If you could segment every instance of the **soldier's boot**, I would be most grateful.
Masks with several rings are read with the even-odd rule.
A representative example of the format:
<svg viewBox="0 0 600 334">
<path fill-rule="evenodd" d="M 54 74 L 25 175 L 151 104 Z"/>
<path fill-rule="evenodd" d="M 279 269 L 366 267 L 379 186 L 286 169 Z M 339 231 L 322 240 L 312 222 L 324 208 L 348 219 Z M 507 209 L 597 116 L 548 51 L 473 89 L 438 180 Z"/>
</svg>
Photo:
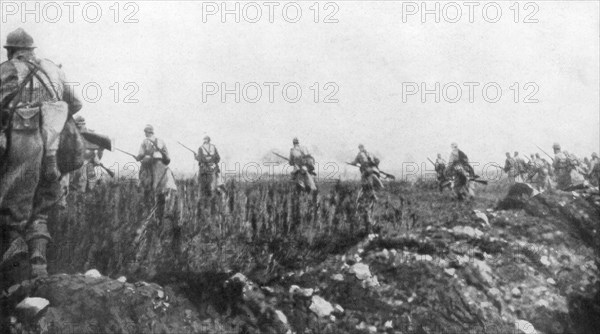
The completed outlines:
<svg viewBox="0 0 600 334">
<path fill-rule="evenodd" d="M 48 240 L 45 238 L 37 238 L 29 241 L 29 247 L 31 251 L 30 261 L 31 269 L 31 278 L 46 277 L 48 276 L 47 269 L 47 264 L 46 255 Z"/>
<path fill-rule="evenodd" d="M 61 175 L 58 169 L 56 155 L 54 154 L 52 155 L 46 155 L 43 159 L 44 173 L 44 177 L 46 181 L 52 182 L 57 181 Z"/>
<path fill-rule="evenodd" d="M 30 253 L 31 278 L 43 277 L 47 276 L 47 263 L 46 252 L 48 243 L 51 239 L 47 226 L 47 216 L 39 214 L 36 218 L 28 227 L 26 233 L 26 240 L 28 244 Z"/>
</svg>

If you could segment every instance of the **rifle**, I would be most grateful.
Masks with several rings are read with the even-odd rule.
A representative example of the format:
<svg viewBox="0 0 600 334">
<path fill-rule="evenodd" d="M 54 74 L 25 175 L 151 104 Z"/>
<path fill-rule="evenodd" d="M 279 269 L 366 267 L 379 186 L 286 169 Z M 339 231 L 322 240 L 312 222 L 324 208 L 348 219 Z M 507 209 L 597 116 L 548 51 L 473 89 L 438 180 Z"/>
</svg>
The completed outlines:
<svg viewBox="0 0 600 334">
<path fill-rule="evenodd" d="M 379 170 L 379 173 L 387 178 L 391 180 L 395 180 L 396 179 L 394 175 L 387 173 L 383 171 Z M 360 167 L 353 164 L 346 162 L 346 164 L 356 167 Z"/>
<path fill-rule="evenodd" d="M 436 167 L 436 164 L 428 157 L 427 156 L 428 161 L 435 167 Z"/>
<path fill-rule="evenodd" d="M 137 161 L 138 161 L 137 156 L 126 151 L 120 149 L 116 147 L 114 147 L 114 149 L 123 153 L 132 157 Z"/>
<path fill-rule="evenodd" d="M 195 156 L 198 154 L 193 150 L 185 145 L 179 141 L 176 142 L 179 144 L 183 147 L 192 152 L 194 155 Z"/>
<path fill-rule="evenodd" d="M 537 145 L 535 145 L 536 147 L 550 158 L 552 162 L 554 162 L 554 158 L 551 156 L 540 147 Z"/>
<path fill-rule="evenodd" d="M 279 154 L 273 151 L 272 153 L 277 156 L 283 159 L 289 163 L 290 160 L 282 155 Z"/>
</svg>

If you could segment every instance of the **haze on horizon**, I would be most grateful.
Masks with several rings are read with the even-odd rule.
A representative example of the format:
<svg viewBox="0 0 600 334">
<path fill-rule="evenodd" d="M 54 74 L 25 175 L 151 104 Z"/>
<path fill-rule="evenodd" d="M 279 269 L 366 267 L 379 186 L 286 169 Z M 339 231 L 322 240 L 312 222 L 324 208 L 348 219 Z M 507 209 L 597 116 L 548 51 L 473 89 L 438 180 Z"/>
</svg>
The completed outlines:
<svg viewBox="0 0 600 334">
<path fill-rule="evenodd" d="M 472 24 L 465 18 L 456 23 L 427 21 L 423 24 L 418 14 L 403 22 L 401 2 L 336 2 L 338 23 L 314 23 L 311 2 L 297 2 L 304 11 L 298 23 L 289 23 L 276 13 L 273 24 L 264 16 L 258 23 L 221 21 L 220 16 L 210 16 L 203 22 L 201 2 L 175 1 L 138 1 L 137 23 L 114 23 L 109 3 L 99 2 L 103 9 L 102 24 L 87 23 L 77 13 L 72 24 L 66 18 L 55 22 L 22 22 L 21 16 L 2 13 L 0 36 L 3 45 L 10 30 L 22 27 L 34 37 L 38 55 L 62 64 L 69 80 L 80 84 L 95 83 L 103 90 L 98 102 L 84 101 L 83 115 L 89 128 L 115 138 L 118 147 L 136 153 L 143 138 L 143 126 L 153 123 L 158 137 L 165 140 L 172 156 L 172 168 L 178 173 L 195 173 L 196 165 L 190 152 L 178 145 L 178 140 L 196 149 L 206 134 L 210 135 L 226 163 L 261 162 L 273 148 L 286 155 L 295 136 L 314 153 L 318 161 L 341 163 L 354 159 L 359 142 L 381 156 L 383 169 L 401 172 L 403 162 L 425 163 L 439 152 L 447 160 L 451 142 L 457 142 L 473 161 L 504 163 L 504 152 L 541 153 L 533 145 L 540 145 L 550 154 L 552 142 L 560 142 L 563 148 L 582 157 L 600 151 L 600 23 L 598 2 L 538 2 L 537 23 L 515 23 L 508 3 L 501 2 L 504 16 L 496 23 L 485 22 L 479 14 Z M 462 87 L 462 97 L 457 103 L 435 102 L 431 93 L 423 103 L 419 94 L 402 98 L 403 83 L 425 83 L 431 90 L 437 81 L 442 85 L 455 82 Z M 219 95 L 208 96 L 203 103 L 202 89 L 208 83 L 223 83 L 231 90 L 237 81 L 242 86 L 253 82 L 262 87 L 262 96 L 257 103 L 235 102 L 232 94 L 224 104 Z M 497 103 L 485 102 L 480 89 L 487 83 L 497 83 L 504 93 Z M 303 95 L 297 103 L 285 102 L 280 89 L 287 83 L 298 83 Z M 103 160 L 106 165 L 131 162 L 131 158 L 117 152 L 106 152 Z M 523 99 L 533 90 L 523 88 L 529 81 L 537 85 L 536 103 L 523 103 Z M 269 102 L 265 83 L 277 82 L 273 103 Z M 473 103 L 468 100 L 467 82 L 478 82 Z M 322 103 L 333 88 L 338 86 L 337 103 Z M 140 89 L 131 96 L 138 103 L 122 103 L 135 86 Z M 519 83 L 519 103 L 513 102 L 515 81 Z M 314 102 L 314 82 L 319 82 L 319 103 Z M 321 7 L 319 22 L 331 11 Z M 120 84 L 118 102 L 114 102 L 116 83 Z M 128 11 L 121 7 L 120 21 Z M 2 11 L 6 10 L 8 1 L 2 1 Z M 4 48 L 0 60 L 7 60 Z M 521 22 L 526 13 L 522 7 Z"/>
</svg>

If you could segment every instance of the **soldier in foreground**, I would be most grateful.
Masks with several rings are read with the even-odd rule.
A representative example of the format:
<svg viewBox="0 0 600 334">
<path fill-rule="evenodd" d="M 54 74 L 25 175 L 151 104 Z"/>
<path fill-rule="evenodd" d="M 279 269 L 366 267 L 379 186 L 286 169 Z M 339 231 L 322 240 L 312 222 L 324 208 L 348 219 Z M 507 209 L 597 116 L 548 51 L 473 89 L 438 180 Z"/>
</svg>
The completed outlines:
<svg viewBox="0 0 600 334">
<path fill-rule="evenodd" d="M 61 68 L 49 60 L 39 59 L 34 55 L 34 39 L 21 28 L 9 33 L 5 46 L 9 60 L 0 65 L 0 113 L 1 117 L 0 146 L 0 217 L 2 261 L 0 265 L 3 283 L 9 283 L 5 270 L 15 266 L 28 257 L 31 277 L 47 276 L 46 248 L 51 238 L 48 228 L 48 213 L 61 198 L 60 174 L 69 172 L 78 166 L 65 166 L 59 171 L 60 161 L 56 160 L 59 147 L 59 138 L 68 117 L 79 111 L 82 106 L 71 90 L 65 88 L 65 76 Z"/>
<path fill-rule="evenodd" d="M 312 192 L 317 190 L 313 177 L 314 173 L 314 160 L 305 147 L 300 146 L 298 138 L 293 138 L 293 146 L 290 150 L 289 159 L 289 164 L 293 167 L 292 176 L 292 181 L 297 184 L 297 189 L 300 191 Z"/>
<path fill-rule="evenodd" d="M 154 129 L 152 125 L 148 125 L 143 129 L 146 137 L 141 144 L 136 160 L 141 162 L 141 166 L 139 174 L 140 185 L 144 190 L 145 199 L 147 203 L 152 202 L 156 207 L 157 216 L 160 221 L 165 213 L 170 214 L 170 204 L 176 195 L 177 189 L 172 171 L 168 167 L 170 160 L 169 154 L 165 142 L 154 136 Z M 169 207 L 165 210 L 167 203 Z"/>
<path fill-rule="evenodd" d="M 72 173 L 71 174 L 71 186 L 78 191 L 83 192 L 94 189 L 98 181 L 98 176 L 96 172 L 96 167 L 100 165 L 100 161 L 102 158 L 104 150 L 99 146 L 88 141 L 84 137 L 85 148 L 84 163 L 82 167 Z M 92 130 L 87 129 L 85 120 L 80 114 L 75 118 L 75 122 L 80 132 L 94 132 Z"/>
<path fill-rule="evenodd" d="M 558 190 L 565 190 L 577 184 L 579 180 L 578 175 L 577 168 L 578 162 L 570 155 L 565 151 L 564 153 L 562 150 L 560 144 L 556 143 L 553 146 L 555 157 L 554 156 L 553 166 L 555 174 L 557 185 Z"/>
</svg>

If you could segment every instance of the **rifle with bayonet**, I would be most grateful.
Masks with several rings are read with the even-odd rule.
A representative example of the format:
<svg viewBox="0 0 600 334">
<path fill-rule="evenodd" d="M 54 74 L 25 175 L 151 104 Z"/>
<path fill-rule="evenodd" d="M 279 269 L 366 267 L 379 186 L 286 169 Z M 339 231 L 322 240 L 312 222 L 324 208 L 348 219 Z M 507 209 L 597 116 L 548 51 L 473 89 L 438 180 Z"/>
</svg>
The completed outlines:
<svg viewBox="0 0 600 334">
<path fill-rule="evenodd" d="M 188 150 L 194 154 L 194 157 L 198 156 L 197 155 L 197 153 L 193 150 L 179 141 L 177 141 L 177 143 Z"/>
<path fill-rule="evenodd" d="M 384 176 L 388 179 L 392 180 L 392 181 L 396 179 L 394 175 L 387 173 L 383 171 L 378 169 L 379 174 L 380 174 Z M 354 164 L 347 162 L 345 163 L 347 164 L 356 167 L 360 168 L 361 167 Z"/>
<path fill-rule="evenodd" d="M 552 162 L 554 162 L 554 158 L 551 156 L 540 147 L 537 145 L 535 145 L 536 147 L 550 158 Z"/>
</svg>

